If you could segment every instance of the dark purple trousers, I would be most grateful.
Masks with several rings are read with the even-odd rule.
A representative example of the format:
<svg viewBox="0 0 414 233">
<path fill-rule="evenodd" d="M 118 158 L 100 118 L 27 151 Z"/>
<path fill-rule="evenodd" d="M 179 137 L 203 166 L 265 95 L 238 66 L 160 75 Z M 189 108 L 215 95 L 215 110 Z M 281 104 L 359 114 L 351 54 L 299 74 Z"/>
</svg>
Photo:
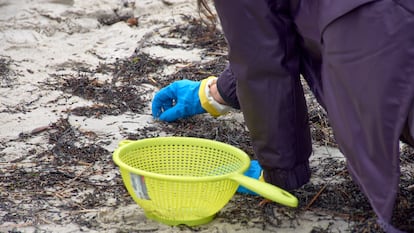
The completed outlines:
<svg viewBox="0 0 414 233">
<path fill-rule="evenodd" d="M 266 181 L 287 189 L 297 188 L 309 181 L 310 173 L 308 160 L 312 150 L 306 105 L 299 77 L 303 75 L 321 104 L 326 110 L 340 149 L 346 158 L 350 174 L 368 198 L 383 228 L 388 232 L 399 232 L 390 223 L 398 189 L 400 172 L 399 159 L 399 140 L 407 121 L 408 112 L 413 109 L 414 87 L 414 0 L 335 0 L 303 1 L 293 7 L 289 1 L 275 0 L 214 0 L 229 47 L 229 66 L 219 77 L 218 88 L 225 101 L 242 110 L 251 135 L 255 152 L 265 172 Z"/>
</svg>

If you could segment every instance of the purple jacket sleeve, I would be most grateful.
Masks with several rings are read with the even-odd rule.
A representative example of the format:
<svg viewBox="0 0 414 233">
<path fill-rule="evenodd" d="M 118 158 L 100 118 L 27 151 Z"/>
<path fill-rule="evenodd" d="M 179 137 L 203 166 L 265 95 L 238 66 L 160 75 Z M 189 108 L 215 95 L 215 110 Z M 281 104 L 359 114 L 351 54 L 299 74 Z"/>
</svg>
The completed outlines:
<svg viewBox="0 0 414 233">
<path fill-rule="evenodd" d="M 261 165 L 264 169 L 264 176 L 266 181 L 289 190 L 297 188 L 308 182 L 310 177 L 309 163 L 308 159 L 312 151 L 306 104 L 299 76 L 299 63 L 298 56 L 299 52 L 294 46 L 298 39 L 293 23 L 285 15 L 282 8 L 279 15 L 272 12 L 266 0 L 216 0 L 215 4 L 229 48 L 229 66 L 219 79 L 218 88 L 224 99 L 234 107 L 238 101 L 251 135 L 254 151 Z"/>
<path fill-rule="evenodd" d="M 236 90 L 236 78 L 231 69 L 230 65 L 228 65 L 225 70 L 221 73 L 217 81 L 217 88 L 219 93 L 225 102 L 232 107 L 236 109 L 240 109 L 240 106 Z"/>
</svg>

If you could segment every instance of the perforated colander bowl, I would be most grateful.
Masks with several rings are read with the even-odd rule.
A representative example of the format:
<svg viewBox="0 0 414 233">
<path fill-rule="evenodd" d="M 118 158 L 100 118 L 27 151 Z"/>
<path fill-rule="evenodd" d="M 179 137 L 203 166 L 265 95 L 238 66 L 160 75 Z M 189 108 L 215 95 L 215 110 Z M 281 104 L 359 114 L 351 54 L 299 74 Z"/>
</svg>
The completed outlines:
<svg viewBox="0 0 414 233">
<path fill-rule="evenodd" d="M 146 217 L 168 225 L 176 225 L 183 224 L 191 226 L 205 224 L 212 220 L 217 212 L 225 206 L 235 193 L 239 183 L 243 183 L 245 187 L 253 189 L 261 194 L 267 197 L 277 197 L 278 202 L 288 202 L 283 204 L 293 206 L 298 205 L 295 197 L 292 203 L 290 194 L 274 186 L 247 177 L 241 174 L 249 167 L 250 160 L 247 154 L 241 150 L 228 144 L 206 139 L 186 137 L 158 137 L 134 141 L 121 141 L 119 147 L 114 151 L 113 160 L 119 166 L 124 185 L 133 199 L 143 210 Z"/>
</svg>

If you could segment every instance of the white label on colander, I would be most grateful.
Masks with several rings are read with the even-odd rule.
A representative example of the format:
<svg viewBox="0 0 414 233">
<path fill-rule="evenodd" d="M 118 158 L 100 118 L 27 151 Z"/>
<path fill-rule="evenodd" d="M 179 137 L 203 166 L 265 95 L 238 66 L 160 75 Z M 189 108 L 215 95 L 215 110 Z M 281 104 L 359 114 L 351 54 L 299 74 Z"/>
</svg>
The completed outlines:
<svg viewBox="0 0 414 233">
<path fill-rule="evenodd" d="M 131 182 L 136 196 L 140 199 L 144 199 L 148 200 L 150 199 L 148 195 L 147 188 L 146 186 L 144 177 L 142 176 L 131 173 L 130 174 Z"/>
</svg>

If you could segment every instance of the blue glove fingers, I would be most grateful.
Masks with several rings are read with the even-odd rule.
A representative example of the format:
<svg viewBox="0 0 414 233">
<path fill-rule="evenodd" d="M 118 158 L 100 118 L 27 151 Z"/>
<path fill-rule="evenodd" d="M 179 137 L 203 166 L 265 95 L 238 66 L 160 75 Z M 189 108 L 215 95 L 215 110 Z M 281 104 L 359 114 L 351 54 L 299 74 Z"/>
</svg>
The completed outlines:
<svg viewBox="0 0 414 233">
<path fill-rule="evenodd" d="M 152 114 L 154 118 L 158 118 L 165 111 L 171 108 L 176 100 L 176 95 L 174 89 L 171 85 L 161 89 L 154 97 L 152 103 Z"/>
<path fill-rule="evenodd" d="M 164 88 L 159 91 L 154 97 L 152 104 L 152 114 L 154 118 L 158 118 L 161 120 L 169 122 L 199 114 L 206 112 L 201 105 L 198 94 L 200 86 L 200 81 L 183 80 L 179 80 L 181 81 L 176 81 Z"/>
<path fill-rule="evenodd" d="M 252 160 L 248 169 L 244 174 L 244 175 L 255 179 L 259 179 L 262 169 L 258 161 L 256 160 Z M 238 193 L 242 193 L 254 195 L 258 195 L 256 193 L 240 185 L 237 190 Z"/>
<path fill-rule="evenodd" d="M 184 110 L 184 106 L 183 108 L 182 104 L 176 104 L 176 105 L 166 110 L 164 110 L 159 117 L 160 120 L 170 122 L 178 120 L 178 119 L 187 117 L 187 116 L 183 110 Z"/>
</svg>

